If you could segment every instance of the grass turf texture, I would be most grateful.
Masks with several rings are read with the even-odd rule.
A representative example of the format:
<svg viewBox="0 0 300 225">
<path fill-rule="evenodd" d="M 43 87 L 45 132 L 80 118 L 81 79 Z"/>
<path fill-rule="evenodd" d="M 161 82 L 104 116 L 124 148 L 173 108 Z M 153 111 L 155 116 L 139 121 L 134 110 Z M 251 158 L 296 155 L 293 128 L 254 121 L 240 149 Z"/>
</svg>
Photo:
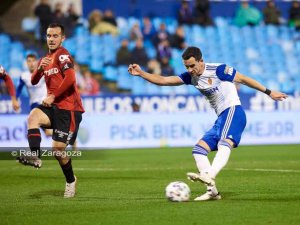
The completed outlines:
<svg viewBox="0 0 300 225">
<path fill-rule="evenodd" d="M 245 225 L 250 224 L 300 224 L 300 145 L 279 145 L 277 146 L 242 146 L 232 152 L 231 158 L 227 166 L 218 176 L 217 183 L 223 198 L 221 201 L 174 203 L 166 200 L 164 191 L 167 184 L 172 181 L 180 180 L 185 182 L 190 186 L 192 193 L 192 199 L 205 191 L 204 185 L 197 183 L 191 183 L 186 179 L 185 172 L 196 171 L 190 148 L 173 148 L 130 150 L 96 151 L 83 152 L 85 159 L 73 159 L 73 165 L 74 171 L 78 178 L 77 195 L 72 199 L 63 199 L 64 181 L 63 175 L 56 161 L 52 160 L 45 160 L 42 169 L 38 170 L 20 165 L 12 160 L 0 160 L 0 225 L 13 224 L 44 224 L 81 224 L 141 225 L 158 224 L 163 225 L 168 224 L 172 225 L 220 224 L 224 225 L 241 224 Z M 210 157 L 214 156 L 213 152 Z"/>
</svg>

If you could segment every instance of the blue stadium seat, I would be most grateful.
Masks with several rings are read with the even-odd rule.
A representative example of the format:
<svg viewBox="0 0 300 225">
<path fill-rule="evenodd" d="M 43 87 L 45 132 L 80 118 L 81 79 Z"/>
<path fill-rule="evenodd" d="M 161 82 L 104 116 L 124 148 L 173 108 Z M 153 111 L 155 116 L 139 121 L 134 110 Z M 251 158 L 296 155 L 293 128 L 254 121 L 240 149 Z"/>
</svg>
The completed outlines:
<svg viewBox="0 0 300 225">
<path fill-rule="evenodd" d="M 125 90 L 131 90 L 132 88 L 132 76 L 128 73 L 127 66 L 119 66 L 117 69 L 118 75 L 117 80 L 117 84 L 118 88 Z"/>
<path fill-rule="evenodd" d="M 176 94 L 174 88 L 175 87 L 167 86 L 162 86 L 161 85 L 160 90 L 161 88 L 160 93 L 163 94 L 167 95 Z"/>
<path fill-rule="evenodd" d="M 105 68 L 104 66 L 103 75 L 105 80 L 115 82 L 117 81 L 118 73 L 116 68 L 112 66 L 106 66 Z"/>
<path fill-rule="evenodd" d="M 81 48 L 77 50 L 75 56 L 75 60 L 78 62 L 76 63 L 87 65 L 89 65 L 90 61 L 90 52 L 86 49 L 81 49 Z"/>
<path fill-rule="evenodd" d="M 178 86 L 171 87 L 174 88 L 174 93 L 177 94 L 188 94 L 188 92 L 187 85 L 182 85 Z"/>
<path fill-rule="evenodd" d="M 143 94 L 147 94 L 145 88 L 146 82 L 142 78 L 137 76 L 133 76 L 132 79 L 132 94 L 139 95 Z"/>
<path fill-rule="evenodd" d="M 147 82 L 145 86 L 146 92 L 148 94 L 161 94 L 161 87 L 157 85 L 153 84 L 149 82 Z"/>
<path fill-rule="evenodd" d="M 93 57 L 91 60 L 89 65 L 91 72 L 96 73 L 102 73 L 103 71 L 103 67 L 104 63 L 103 60 L 96 58 Z"/>
<path fill-rule="evenodd" d="M 67 38 L 63 43 L 63 45 L 69 52 L 73 57 L 76 53 L 77 48 L 76 43 L 76 39 L 74 38 Z"/>
<path fill-rule="evenodd" d="M 192 95 L 197 94 L 199 94 L 200 93 L 198 89 L 197 90 L 194 86 L 190 85 L 187 85 L 188 94 L 194 94 Z"/>
</svg>

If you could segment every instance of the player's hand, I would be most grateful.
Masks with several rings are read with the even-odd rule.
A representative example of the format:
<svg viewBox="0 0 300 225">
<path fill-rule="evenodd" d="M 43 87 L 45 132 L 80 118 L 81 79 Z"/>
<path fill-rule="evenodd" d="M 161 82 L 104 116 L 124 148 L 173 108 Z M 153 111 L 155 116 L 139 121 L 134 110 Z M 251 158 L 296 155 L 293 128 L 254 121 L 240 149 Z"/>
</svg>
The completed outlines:
<svg viewBox="0 0 300 225">
<path fill-rule="evenodd" d="M 51 107 L 51 106 L 53 103 L 55 99 L 55 96 L 51 94 L 49 95 L 43 100 L 42 105 L 46 107 Z"/>
<path fill-rule="evenodd" d="M 140 75 L 143 71 L 138 64 L 130 64 L 128 68 L 128 72 L 132 75 Z"/>
<path fill-rule="evenodd" d="M 18 112 L 20 108 L 20 104 L 18 100 L 16 98 L 12 98 L 12 105 L 15 112 Z"/>
<path fill-rule="evenodd" d="M 288 95 L 287 95 L 284 93 L 283 93 L 276 91 L 271 91 L 270 97 L 274 100 L 278 101 L 282 101 L 288 97 Z"/>
<path fill-rule="evenodd" d="M 42 72 L 44 69 L 45 68 L 49 65 L 51 64 L 52 59 L 48 57 L 44 57 L 44 59 L 43 57 L 38 67 L 38 71 Z"/>
</svg>

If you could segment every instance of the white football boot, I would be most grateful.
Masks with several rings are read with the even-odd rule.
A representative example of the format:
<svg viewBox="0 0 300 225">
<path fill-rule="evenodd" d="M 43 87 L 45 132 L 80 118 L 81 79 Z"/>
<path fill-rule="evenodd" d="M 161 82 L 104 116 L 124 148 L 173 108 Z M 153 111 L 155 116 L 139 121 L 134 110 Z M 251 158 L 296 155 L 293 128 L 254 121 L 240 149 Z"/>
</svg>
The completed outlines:
<svg viewBox="0 0 300 225">
<path fill-rule="evenodd" d="M 215 194 L 217 195 L 212 195 L 211 192 L 206 192 L 206 193 L 202 195 L 195 198 L 194 201 L 200 201 L 215 200 L 221 200 L 221 196 L 220 193 Z"/>
<path fill-rule="evenodd" d="M 75 196 L 76 190 L 76 186 L 77 180 L 76 176 L 74 176 L 75 178 L 74 182 L 70 183 L 66 183 L 64 195 L 64 198 L 71 198 Z"/>
<path fill-rule="evenodd" d="M 189 172 L 188 174 L 187 172 L 187 178 L 193 182 L 201 182 L 207 185 L 214 186 L 215 186 L 215 182 L 213 178 L 211 178 L 209 174 L 207 173 L 209 172 L 201 172 L 200 174 L 198 173 Z"/>
<path fill-rule="evenodd" d="M 222 199 L 220 194 L 217 190 L 215 184 L 215 182 L 213 178 L 209 176 L 208 172 L 196 173 L 190 172 L 188 173 L 187 174 L 187 178 L 193 182 L 201 182 L 207 185 L 207 192 L 202 195 L 195 198 L 194 200 L 197 201 L 217 200 L 218 200 Z"/>
</svg>

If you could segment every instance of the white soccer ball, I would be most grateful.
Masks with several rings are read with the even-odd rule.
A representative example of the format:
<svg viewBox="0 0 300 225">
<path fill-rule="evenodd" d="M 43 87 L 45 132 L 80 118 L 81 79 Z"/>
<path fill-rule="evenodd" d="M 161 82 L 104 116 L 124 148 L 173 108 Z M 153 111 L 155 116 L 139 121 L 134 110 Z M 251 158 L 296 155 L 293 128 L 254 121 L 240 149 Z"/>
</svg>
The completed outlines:
<svg viewBox="0 0 300 225">
<path fill-rule="evenodd" d="M 170 201 L 181 202 L 188 201 L 190 197 L 190 193 L 191 193 L 189 186 L 185 183 L 180 181 L 174 181 L 176 182 L 171 182 L 166 188 L 166 196 Z"/>
</svg>

